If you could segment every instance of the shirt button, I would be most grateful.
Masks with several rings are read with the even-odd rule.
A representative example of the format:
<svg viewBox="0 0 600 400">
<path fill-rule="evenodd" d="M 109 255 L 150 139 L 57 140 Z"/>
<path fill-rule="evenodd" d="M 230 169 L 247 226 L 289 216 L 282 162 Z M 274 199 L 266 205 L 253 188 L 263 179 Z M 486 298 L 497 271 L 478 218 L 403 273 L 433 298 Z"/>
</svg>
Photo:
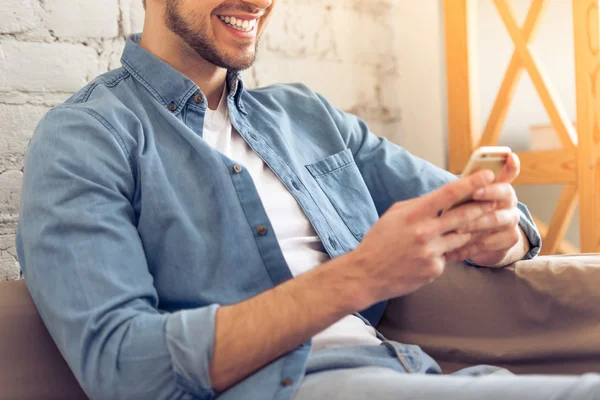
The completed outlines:
<svg viewBox="0 0 600 400">
<path fill-rule="evenodd" d="M 243 169 L 240 165 L 236 164 L 233 167 L 233 169 L 234 173 L 239 174 L 237 173 L 241 173 Z"/>
<path fill-rule="evenodd" d="M 329 241 L 333 249 L 337 249 L 337 245 L 335 241 L 331 238 L 329 238 Z"/>
<path fill-rule="evenodd" d="M 256 228 L 256 232 L 261 236 L 265 236 L 267 234 L 268 230 L 264 225 L 260 225 Z"/>
<path fill-rule="evenodd" d="M 293 384 L 293 380 L 290 378 L 286 378 L 281 381 L 281 386 L 286 387 L 291 386 Z"/>
<path fill-rule="evenodd" d="M 177 105 L 173 102 L 172 102 L 168 105 L 168 109 L 173 112 L 177 110 Z"/>
<path fill-rule="evenodd" d="M 297 190 L 300 190 L 300 188 L 296 182 L 294 181 L 292 181 L 292 183 L 293 187 Z"/>
<path fill-rule="evenodd" d="M 194 101 L 199 104 L 204 102 L 203 96 L 199 93 L 194 96 Z"/>
</svg>

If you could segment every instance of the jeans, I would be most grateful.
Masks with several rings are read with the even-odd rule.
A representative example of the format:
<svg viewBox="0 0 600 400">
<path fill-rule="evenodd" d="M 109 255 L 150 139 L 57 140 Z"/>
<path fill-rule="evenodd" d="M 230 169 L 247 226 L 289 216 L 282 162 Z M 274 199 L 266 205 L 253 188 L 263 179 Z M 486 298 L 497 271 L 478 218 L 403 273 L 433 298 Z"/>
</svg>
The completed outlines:
<svg viewBox="0 0 600 400">
<path fill-rule="evenodd" d="M 533 400 L 552 399 L 561 400 L 600 399 L 600 375 L 590 374 L 579 376 L 541 376 L 537 375 L 517 376 L 502 368 L 483 365 L 467 368 L 451 375 L 442 375 L 441 370 L 437 363 L 417 346 L 410 346 L 386 340 L 381 346 L 363 346 L 336 348 L 322 351 L 312 354 L 308 361 L 305 379 L 296 394 L 293 400 L 401 400 L 405 399 L 418 400 L 481 400 L 522 399 Z"/>
</svg>

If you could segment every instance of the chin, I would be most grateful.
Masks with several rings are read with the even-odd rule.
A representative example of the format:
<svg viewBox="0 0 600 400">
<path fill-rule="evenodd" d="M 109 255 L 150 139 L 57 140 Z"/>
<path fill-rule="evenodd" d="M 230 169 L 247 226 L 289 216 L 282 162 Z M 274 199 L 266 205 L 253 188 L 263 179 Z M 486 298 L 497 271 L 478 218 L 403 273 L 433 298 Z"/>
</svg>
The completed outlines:
<svg viewBox="0 0 600 400">
<path fill-rule="evenodd" d="M 225 57 L 223 60 L 223 65 L 226 69 L 236 71 L 240 71 L 245 70 L 251 67 L 254 63 L 256 58 L 256 54 L 252 53 L 247 55 L 243 57 Z"/>
</svg>

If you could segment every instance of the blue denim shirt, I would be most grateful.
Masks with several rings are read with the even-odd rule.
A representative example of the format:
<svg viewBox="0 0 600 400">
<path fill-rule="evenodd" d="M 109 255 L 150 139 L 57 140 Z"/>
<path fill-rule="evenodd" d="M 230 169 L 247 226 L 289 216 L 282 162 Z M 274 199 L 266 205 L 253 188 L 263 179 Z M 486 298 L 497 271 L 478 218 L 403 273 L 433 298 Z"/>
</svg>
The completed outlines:
<svg viewBox="0 0 600 400">
<path fill-rule="evenodd" d="M 107 399 L 215 398 L 208 371 L 214 343 L 215 313 L 219 306 L 241 302 L 292 278 L 249 172 L 235 168 L 236 162 L 210 147 L 202 138 L 203 120 L 208 102 L 196 84 L 139 46 L 139 35 L 128 41 L 122 59 L 123 68 L 101 75 L 63 104 L 50 111 L 41 121 L 29 145 L 24 173 L 20 222 L 17 238 L 18 254 L 32 296 L 49 331 L 88 396 Z M 229 74 L 227 102 L 233 126 L 274 172 L 300 204 L 332 258 L 355 249 L 368 229 L 393 203 L 428 193 L 456 177 L 410 154 L 402 148 L 372 134 L 362 120 L 333 108 L 325 99 L 301 85 L 280 85 L 246 91 L 238 74 Z M 310 341 L 258 371 L 217 397 L 224 399 L 288 399 L 301 382 L 310 348 Z M 537 255 L 541 240 L 524 205 L 521 225 L 533 245 L 527 257 Z M 386 304 L 379 304 L 361 314 L 376 325 Z M 281 384 L 284 378 L 291 378 L 293 385 Z"/>
</svg>

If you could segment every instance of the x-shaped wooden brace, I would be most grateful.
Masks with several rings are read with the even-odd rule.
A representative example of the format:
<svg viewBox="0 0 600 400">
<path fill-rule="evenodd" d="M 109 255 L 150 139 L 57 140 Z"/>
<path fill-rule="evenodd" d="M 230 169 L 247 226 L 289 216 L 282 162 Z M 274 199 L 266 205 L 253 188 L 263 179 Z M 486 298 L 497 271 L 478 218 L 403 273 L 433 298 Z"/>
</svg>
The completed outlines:
<svg viewBox="0 0 600 400">
<path fill-rule="evenodd" d="M 524 67 L 527 71 L 557 133 L 564 149 L 575 148 L 577 144 L 577 134 L 558 98 L 542 71 L 534 55 L 529 48 L 529 43 L 533 40 L 541 19 L 540 17 L 547 4 L 547 0 L 533 0 L 529 10 L 522 31 L 515 21 L 513 12 L 506 0 L 493 0 L 515 46 L 514 52 L 493 109 L 481 139 L 480 145 L 489 145 L 497 142 L 502 125 L 504 121 L 519 78 Z"/>
<path fill-rule="evenodd" d="M 537 32 L 543 12 L 547 4 L 547 0 L 533 0 L 530 7 L 522 29 L 520 29 L 515 21 L 514 14 L 506 0 L 494 0 L 495 5 L 506 28 L 515 46 L 514 51 L 491 113 L 479 142 L 479 146 L 493 145 L 497 142 L 518 82 L 524 68 L 528 72 L 536 90 L 547 112 L 564 149 L 545 153 L 545 162 L 570 163 L 575 167 L 577 140 L 577 134 L 567 115 L 529 47 Z M 544 252 L 550 254 L 556 252 L 568 227 L 577 203 L 577 192 L 576 177 L 574 173 L 566 176 L 563 182 L 567 184 L 564 189 L 553 217 L 545 236 L 545 243 Z M 531 165 L 535 168 L 524 168 L 529 171 L 536 171 L 535 165 L 539 163 L 539 154 L 525 153 L 520 155 L 524 166 Z M 530 178 L 530 183 L 539 183 L 539 176 L 535 177 L 523 176 L 519 183 L 527 183 Z"/>
</svg>

